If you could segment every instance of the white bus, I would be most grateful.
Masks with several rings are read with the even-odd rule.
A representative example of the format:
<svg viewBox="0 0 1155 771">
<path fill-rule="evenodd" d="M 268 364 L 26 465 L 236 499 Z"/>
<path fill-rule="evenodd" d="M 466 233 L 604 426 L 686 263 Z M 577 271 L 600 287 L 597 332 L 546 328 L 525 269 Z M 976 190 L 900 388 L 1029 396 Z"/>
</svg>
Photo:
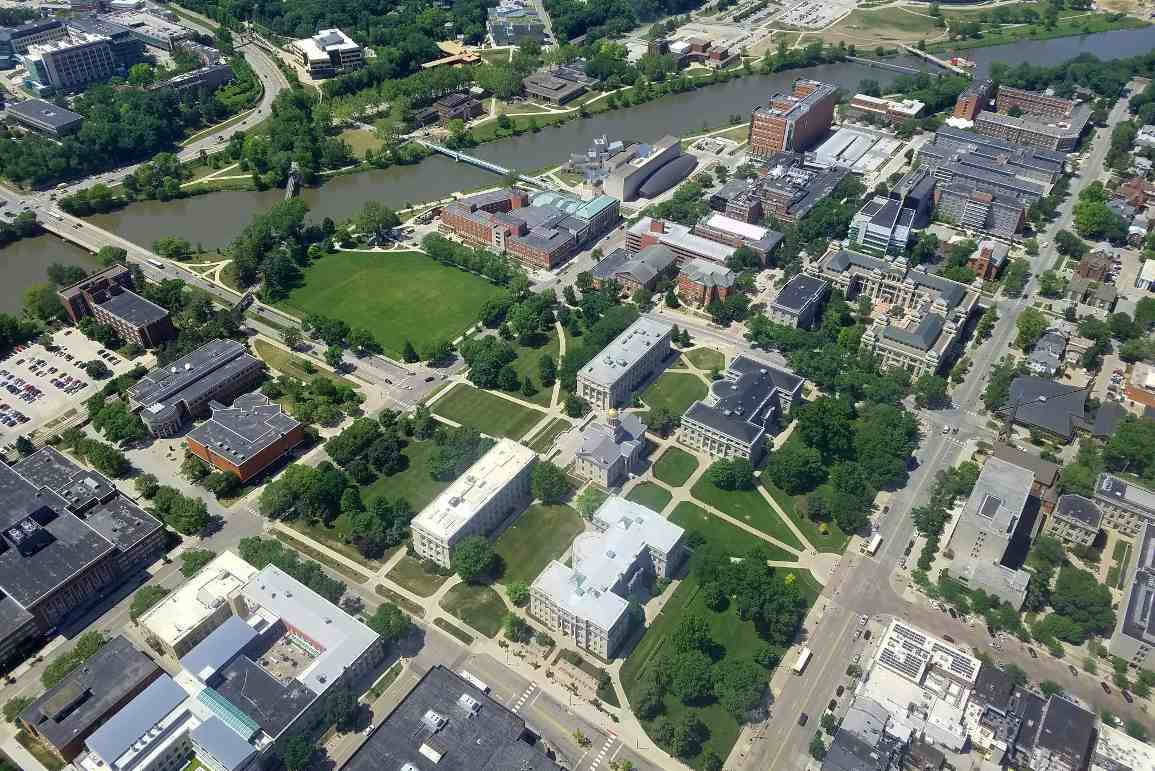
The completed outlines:
<svg viewBox="0 0 1155 771">
<path fill-rule="evenodd" d="M 798 657 L 793 667 L 793 672 L 797 675 L 801 675 L 813 654 L 809 648 L 804 646 L 800 649 Z"/>
<path fill-rule="evenodd" d="M 165 264 L 159 260 L 153 259 L 148 259 L 147 262 L 154 267 L 158 269 L 165 269 Z"/>
<path fill-rule="evenodd" d="M 872 538 L 867 547 L 867 553 L 872 556 L 876 554 L 882 542 L 882 537 L 881 533 L 876 533 Z"/>
<path fill-rule="evenodd" d="M 467 670 L 462 669 L 458 673 L 461 677 L 484 693 L 488 694 L 490 690 L 489 686 Z"/>
</svg>

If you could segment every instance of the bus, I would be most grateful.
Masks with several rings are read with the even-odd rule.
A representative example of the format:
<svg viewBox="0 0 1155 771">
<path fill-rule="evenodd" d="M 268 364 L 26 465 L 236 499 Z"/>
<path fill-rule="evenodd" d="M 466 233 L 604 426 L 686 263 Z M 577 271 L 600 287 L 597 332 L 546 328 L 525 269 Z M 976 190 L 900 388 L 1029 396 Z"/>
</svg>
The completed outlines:
<svg viewBox="0 0 1155 771">
<path fill-rule="evenodd" d="M 165 269 L 165 264 L 158 260 L 154 259 L 148 259 L 147 262 L 154 267 L 158 269 Z"/>
<path fill-rule="evenodd" d="M 797 675 L 801 675 L 813 654 L 809 648 L 804 646 L 800 649 L 798 657 L 793 666 L 793 672 Z"/>
<path fill-rule="evenodd" d="M 876 533 L 870 541 L 867 547 L 867 553 L 872 556 L 876 554 L 882 542 L 882 537 L 881 533 Z"/>
<path fill-rule="evenodd" d="M 462 669 L 458 673 L 462 678 L 487 695 L 490 690 L 489 686 L 467 670 Z"/>
</svg>

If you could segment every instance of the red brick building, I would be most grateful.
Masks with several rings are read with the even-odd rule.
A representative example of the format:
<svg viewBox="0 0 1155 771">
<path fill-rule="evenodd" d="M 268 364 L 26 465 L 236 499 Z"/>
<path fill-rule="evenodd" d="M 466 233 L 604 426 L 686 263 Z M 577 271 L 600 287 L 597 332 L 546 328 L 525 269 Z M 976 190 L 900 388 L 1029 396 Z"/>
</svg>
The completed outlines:
<svg viewBox="0 0 1155 771">
<path fill-rule="evenodd" d="M 836 99 L 836 89 L 832 85 L 810 80 L 796 80 L 790 94 L 776 94 L 771 96 L 767 106 L 755 108 L 751 116 L 749 140 L 751 155 L 764 158 L 784 150 L 795 151 L 807 150 L 828 131 L 831 126 Z"/>
<path fill-rule="evenodd" d="M 212 417 L 189 432 L 186 438 L 188 450 L 219 470 L 234 474 L 243 482 L 250 480 L 304 440 L 303 425 L 283 412 L 280 407 L 258 392 L 254 392 L 238 397 L 230 408 L 215 402 L 211 403 Z"/>
<path fill-rule="evenodd" d="M 735 290 L 735 274 L 722 264 L 702 259 L 693 259 L 683 265 L 677 281 L 677 293 L 684 302 L 692 305 L 705 306 L 714 300 L 723 301 Z"/>
<path fill-rule="evenodd" d="M 1006 113 L 1014 108 L 1018 108 L 1024 113 L 1055 119 L 1070 118 L 1077 102 L 1041 92 L 1034 92 L 1002 85 L 998 89 L 996 100 L 996 110 L 1000 113 Z"/>
<path fill-rule="evenodd" d="M 116 264 L 90 275 L 77 283 L 59 290 L 58 296 L 70 319 L 75 323 L 90 315 L 100 323 L 112 327 L 124 340 L 146 347 L 153 347 L 174 336 L 175 332 L 166 309 L 136 294 L 133 290 L 133 282 L 130 270 L 126 265 Z"/>
<path fill-rule="evenodd" d="M 968 258 L 967 267 L 985 280 L 995 279 L 1008 258 L 1009 247 L 1004 243 L 988 239 L 979 243 L 975 253 Z"/>
<path fill-rule="evenodd" d="M 952 117 L 973 121 L 981 110 L 987 105 L 994 87 L 993 81 L 989 79 L 974 81 L 957 97 Z"/>
</svg>

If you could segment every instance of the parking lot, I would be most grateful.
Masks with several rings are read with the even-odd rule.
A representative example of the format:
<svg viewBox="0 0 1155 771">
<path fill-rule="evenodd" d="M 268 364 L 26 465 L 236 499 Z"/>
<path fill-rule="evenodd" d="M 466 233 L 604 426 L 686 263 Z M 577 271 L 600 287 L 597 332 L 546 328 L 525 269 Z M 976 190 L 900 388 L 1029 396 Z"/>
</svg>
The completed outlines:
<svg viewBox="0 0 1155 771">
<path fill-rule="evenodd" d="M 95 381 L 84 372 L 83 364 L 94 359 L 102 360 L 116 376 L 133 368 L 136 364 L 110 351 L 104 351 L 99 344 L 70 328 L 54 333 L 53 340 L 56 350 L 50 351 L 36 342 L 21 346 L 0 360 L 0 413 L 0 446 L 7 448 L 20 436 L 27 436 L 42 428 L 62 427 L 79 412 L 82 403 L 96 392 L 108 380 Z"/>
</svg>

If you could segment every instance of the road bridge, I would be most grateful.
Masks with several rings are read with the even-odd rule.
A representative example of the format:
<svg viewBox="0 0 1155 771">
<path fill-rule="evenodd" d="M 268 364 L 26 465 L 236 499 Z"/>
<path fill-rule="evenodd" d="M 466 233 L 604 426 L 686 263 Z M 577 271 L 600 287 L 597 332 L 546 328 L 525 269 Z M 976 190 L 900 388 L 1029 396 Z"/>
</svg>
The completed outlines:
<svg viewBox="0 0 1155 771">
<path fill-rule="evenodd" d="M 503 176 L 509 175 L 512 171 L 517 174 L 517 179 L 523 183 L 537 187 L 545 187 L 539 179 L 525 175 L 481 158 L 418 138 L 417 142 L 428 149 L 445 155 L 459 162 L 463 162 Z"/>
</svg>

